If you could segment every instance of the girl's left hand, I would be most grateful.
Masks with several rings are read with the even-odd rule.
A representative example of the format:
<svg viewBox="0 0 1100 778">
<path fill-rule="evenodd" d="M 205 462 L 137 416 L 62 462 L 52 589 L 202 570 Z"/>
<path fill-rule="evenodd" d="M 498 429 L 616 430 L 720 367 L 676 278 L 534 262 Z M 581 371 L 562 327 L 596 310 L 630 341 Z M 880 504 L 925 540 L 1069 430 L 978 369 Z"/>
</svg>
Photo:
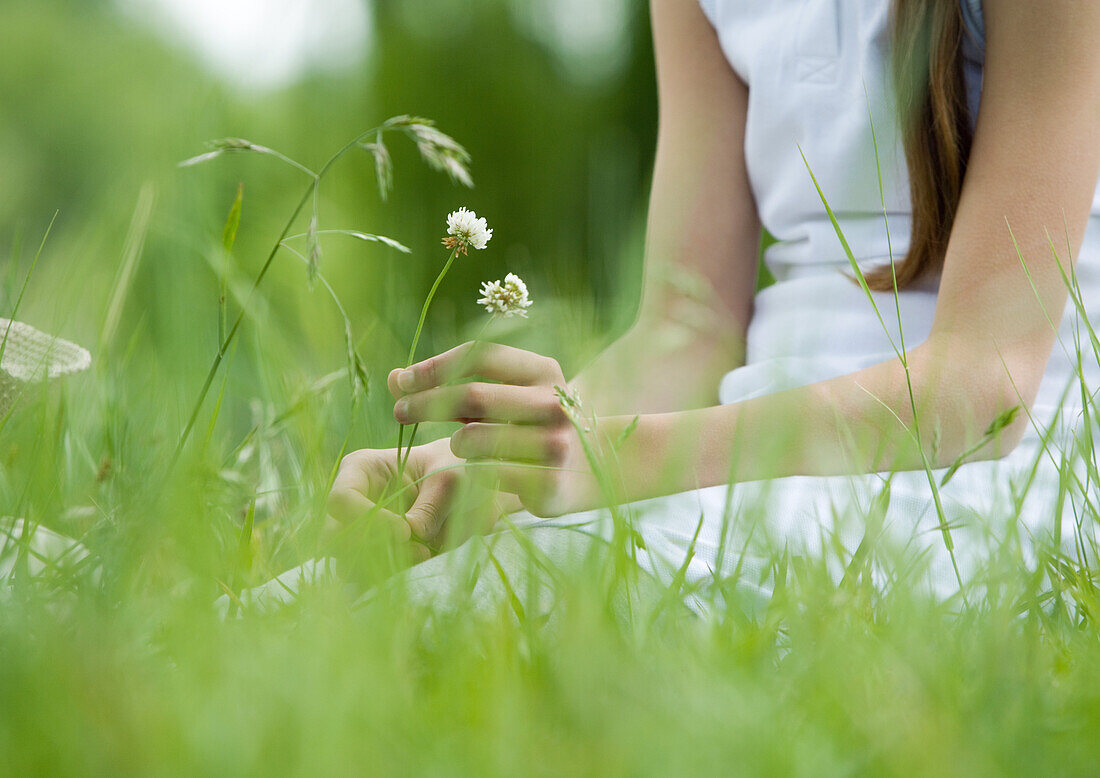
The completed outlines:
<svg viewBox="0 0 1100 778">
<path fill-rule="evenodd" d="M 498 481 L 500 490 L 517 495 L 525 508 L 536 516 L 549 517 L 597 506 L 599 491 L 587 461 L 580 436 L 562 405 L 556 390 L 568 387 L 557 360 L 515 348 L 489 343 L 467 343 L 404 369 L 392 370 L 387 383 L 396 400 L 394 417 L 403 424 L 456 421 L 465 425 L 450 437 L 451 452 L 474 466 L 469 469 L 471 475 Z"/>
</svg>

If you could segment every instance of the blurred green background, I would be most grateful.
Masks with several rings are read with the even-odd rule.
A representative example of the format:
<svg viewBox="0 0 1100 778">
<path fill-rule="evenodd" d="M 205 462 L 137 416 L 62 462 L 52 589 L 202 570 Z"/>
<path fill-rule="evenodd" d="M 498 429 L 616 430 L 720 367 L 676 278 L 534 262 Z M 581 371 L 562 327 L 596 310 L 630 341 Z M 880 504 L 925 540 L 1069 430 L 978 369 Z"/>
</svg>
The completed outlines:
<svg viewBox="0 0 1100 778">
<path fill-rule="evenodd" d="M 172 436 L 183 425 L 217 345 L 221 230 L 239 183 L 244 185 L 243 219 L 228 271 L 232 282 L 247 287 L 307 184 L 304 176 L 270 158 L 234 154 L 183 170 L 176 163 L 203 151 L 206 140 L 235 135 L 268 146 L 315 168 L 346 141 L 394 114 L 427 116 L 471 150 L 476 188 L 468 192 L 421 164 L 411 143 L 392 139 L 397 188 L 387 204 L 378 197 L 371 158 L 359 152 L 341 162 L 321 189 L 321 229 L 361 229 L 390 235 L 414 249 L 410 256 L 336 236 L 325 240 L 322 270 L 349 310 L 358 346 L 371 371 L 371 395 L 357 421 L 352 445 L 389 445 L 394 436 L 382 379 L 407 351 L 421 303 L 446 254 L 439 245 L 446 213 L 464 204 L 488 219 L 496 234 L 489 248 L 459 262 L 440 291 L 420 350 L 423 355 L 455 345 L 481 328 L 484 315 L 475 303 L 479 283 L 514 271 L 526 279 L 536 302 L 530 321 L 493 336 L 554 354 L 573 370 L 632 315 L 641 263 L 642 225 L 656 129 L 656 100 L 646 4 L 627 0 L 320 0 L 297 2 L 145 0 L 37 0 L 0 3 L 0 241 L 3 252 L 3 304 L 8 311 L 54 212 L 59 213 L 18 317 L 83 344 L 116 375 L 114 404 L 137 390 L 157 398 L 163 413 L 151 435 Z M 301 262 L 283 253 L 267 278 L 230 360 L 229 381 L 219 423 L 247 429 L 252 395 L 294 396 L 301 387 L 344 365 L 343 325 L 322 288 L 310 289 Z M 142 190 L 153 197 L 151 218 L 130 243 L 143 246 L 113 334 L 102 332 Z"/>
<path fill-rule="evenodd" d="M 0 0 L 0 316 L 12 310 L 46 228 L 57 214 L 18 317 L 90 348 L 93 370 L 28 392 L 11 417 L 0 418 L 0 512 L 81 540 L 90 555 L 33 573 L 22 541 L 0 534 L 0 554 L 20 552 L 19 566 L 0 580 L 0 775 L 623 775 L 1095 775 L 1100 713 L 1096 567 L 1052 553 L 1023 576 L 1018 534 L 988 540 L 998 552 L 969 604 L 930 596 L 872 532 L 854 555 L 832 541 L 818 560 L 776 544 L 771 557 L 696 590 L 675 582 L 653 610 L 644 605 L 620 621 L 611 597 L 640 570 L 617 549 L 563 579 L 553 622 L 518 600 L 480 614 L 471 602 L 477 575 L 467 575 L 464 595 L 414 608 L 397 593 L 360 608 L 342 578 L 308 588 L 287 608 L 224 622 L 215 604 L 332 548 L 317 542 L 330 476 L 343 446 L 389 446 L 397 439 L 384 375 L 405 358 L 423 298 L 447 255 L 440 245 L 446 213 L 464 204 L 486 217 L 496 233 L 488 249 L 457 262 L 433 309 L 420 355 L 451 347 L 481 330 L 485 315 L 475 303 L 480 282 L 517 272 L 536 301 L 530 318 L 491 335 L 555 355 L 572 371 L 632 317 L 640 278 L 644 213 L 656 126 L 656 100 L 645 2 L 628 0 Z M 269 157 L 239 153 L 180 169 L 210 138 L 245 137 L 315 167 L 360 131 L 405 112 L 429 117 L 471 149 L 476 190 L 465 191 L 423 165 L 409 142 L 393 137 L 397 187 L 387 204 L 379 201 L 371 157 L 358 152 L 343 160 L 320 190 L 320 226 L 385 233 L 413 248 L 411 256 L 337 236 L 324 240 L 323 272 L 347 307 L 356 345 L 371 375 L 368 399 L 349 403 L 343 321 L 292 254 L 280 254 L 215 380 L 183 456 L 172 456 L 217 347 L 222 278 L 246 291 L 308 183 L 305 176 Z M 367 540 L 337 550 L 380 581 L 401 561 L 391 543 Z M 221 249 L 223 224 L 243 183 L 243 217 L 231 257 Z M 1064 473 L 1093 460 L 1092 435 L 1063 460 Z M 745 555 L 759 521 L 754 508 L 737 520 L 747 537 L 729 551 Z M 714 605 L 713 618 L 699 619 L 677 603 L 688 593 Z M 1096 515 L 1095 480 L 1085 475 L 1081 521 Z M 877 498 L 859 519 L 880 528 L 885 502 Z M 779 581 L 764 607 L 756 582 Z"/>
</svg>

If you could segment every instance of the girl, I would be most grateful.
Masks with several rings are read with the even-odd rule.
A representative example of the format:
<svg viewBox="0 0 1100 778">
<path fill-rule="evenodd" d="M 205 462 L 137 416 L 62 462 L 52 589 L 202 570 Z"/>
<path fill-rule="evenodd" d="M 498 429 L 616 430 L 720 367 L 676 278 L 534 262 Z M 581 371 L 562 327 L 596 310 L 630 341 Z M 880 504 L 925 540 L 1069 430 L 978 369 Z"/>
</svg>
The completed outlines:
<svg viewBox="0 0 1100 778">
<path fill-rule="evenodd" d="M 883 526 L 913 559 L 929 555 L 928 582 L 948 595 L 976 571 L 983 542 L 1052 531 L 1069 509 L 1057 507 L 1059 473 L 1043 448 L 1068 436 L 1082 409 L 1076 374 L 1098 387 L 1097 359 L 1074 357 L 1075 319 L 1100 309 L 1100 4 L 1090 0 L 691 0 L 651 0 L 660 98 L 660 131 L 648 229 L 646 285 L 638 321 L 569 389 L 600 417 L 597 425 L 575 425 L 557 392 L 567 381 L 555 359 L 501 346 L 458 348 L 389 375 L 399 422 L 461 421 L 452 437 L 413 448 L 404 476 L 416 498 L 404 516 L 376 506 L 395 467 L 395 451 L 359 451 L 345 458 L 331 495 L 329 513 L 340 523 L 364 519 L 389 526 L 425 557 L 457 518 L 455 495 L 467 481 L 495 483 L 508 509 L 527 509 L 516 520 L 550 556 L 569 558 L 578 526 L 592 536 L 607 535 L 602 509 L 609 499 L 588 466 L 586 447 L 617 464 L 618 500 L 635 503 L 640 565 L 666 579 L 687 560 L 689 581 L 724 573 L 737 560 L 744 587 L 766 586 L 766 576 L 722 548 L 741 548 L 748 515 L 760 516 L 758 537 L 812 553 L 831 537 L 851 553 L 867 529 L 858 518 L 890 482 Z M 776 282 L 754 296 L 761 226 L 776 239 L 763 256 Z M 411 580 L 437 580 L 449 555 L 412 570 Z M 708 281 L 714 293 L 705 301 L 683 291 L 692 275 Z M 1029 478 L 1026 500 L 1008 504 L 1017 477 Z M 1075 272 L 1082 306 L 1065 304 Z M 941 489 L 946 467 L 969 460 Z M 866 280 L 866 292 L 852 277 L 852 261 Z"/>
</svg>

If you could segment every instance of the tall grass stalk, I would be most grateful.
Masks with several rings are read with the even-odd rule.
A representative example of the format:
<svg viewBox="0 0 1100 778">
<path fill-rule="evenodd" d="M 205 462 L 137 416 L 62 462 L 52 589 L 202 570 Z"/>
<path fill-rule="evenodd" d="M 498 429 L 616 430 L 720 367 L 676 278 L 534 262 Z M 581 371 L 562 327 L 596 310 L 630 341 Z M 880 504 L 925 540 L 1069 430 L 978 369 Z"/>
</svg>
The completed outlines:
<svg viewBox="0 0 1100 778">
<path fill-rule="evenodd" d="M 410 367 L 414 362 L 416 352 L 427 316 L 431 305 L 442 282 L 448 273 L 460 252 L 460 247 L 456 246 L 451 252 L 442 269 L 435 279 L 423 304 L 405 364 L 406 368 Z M 399 423 L 397 448 L 398 472 L 398 478 L 400 478 L 408 453 L 403 460 L 402 454 L 404 441 L 405 425 Z M 411 438 L 415 438 L 417 426 L 413 428 Z M 409 449 L 414 445 L 410 439 Z"/>
<path fill-rule="evenodd" d="M 13 324 L 17 316 L 43 250 L 59 214 L 56 210 L 49 222 L 38 247 L 32 259 L 30 266 L 11 309 L 3 335 L 0 339 L 0 361 L 1 363 L 6 349 Z"/>
<path fill-rule="evenodd" d="M 311 282 L 315 277 L 320 257 L 319 236 L 319 186 L 334 165 L 349 152 L 359 147 L 372 150 L 381 146 L 385 133 L 395 131 L 403 132 L 415 141 L 424 160 L 434 168 L 444 170 L 455 179 L 472 186 L 465 168 L 469 160 L 469 154 L 451 139 L 437 130 L 429 120 L 403 115 L 389 120 L 356 136 L 330 157 L 316 172 L 277 151 L 240 139 L 227 139 L 215 142 L 213 151 L 182 162 L 180 166 L 191 166 L 230 152 L 251 152 L 272 156 L 308 176 L 310 182 L 269 252 L 251 287 L 242 307 L 222 339 L 177 444 L 172 460 L 173 467 L 178 460 L 194 426 L 218 370 L 245 317 L 245 310 L 258 289 L 288 237 L 291 229 L 306 206 L 312 201 L 312 209 L 307 236 L 309 247 L 307 261 Z M 389 163 L 375 154 L 379 186 L 384 195 L 392 180 L 392 170 L 386 167 Z M 395 241 L 375 236 L 379 241 L 395 247 L 400 245 Z"/>
<path fill-rule="evenodd" d="M 907 355 L 902 346 L 895 344 L 836 216 L 801 148 L 800 153 L 855 277 L 870 304 L 902 367 L 906 379 L 907 391 L 913 422 L 911 426 L 904 423 L 897 414 L 878 398 L 874 398 L 893 415 L 913 441 L 921 459 L 923 469 L 926 475 L 939 523 L 939 527 L 964 603 L 966 598 L 965 587 L 957 561 L 954 544 L 939 488 L 922 439 L 918 409 Z M 894 298 L 900 320 L 900 306 L 893 255 L 890 259 L 894 283 Z M 877 144 L 875 140 L 876 164 L 879 170 L 880 193 L 883 198 L 884 211 L 885 206 Z"/>
<path fill-rule="evenodd" d="M 100 352 L 104 352 L 113 342 L 136 273 L 139 266 L 156 198 L 155 189 L 151 183 L 146 183 L 140 191 L 124 245 L 123 258 L 118 270 L 99 339 Z"/>
<path fill-rule="evenodd" d="M 0 339 L 0 367 L 3 363 L 3 358 L 6 351 L 11 331 L 36 268 L 40 257 L 59 214 L 56 210 L 49 222 L 38 247 L 33 257 L 28 271 L 8 317 L 8 322 Z M 15 409 L 16 402 L 10 402 L 0 418 L 0 433 L 4 430 Z"/>
</svg>

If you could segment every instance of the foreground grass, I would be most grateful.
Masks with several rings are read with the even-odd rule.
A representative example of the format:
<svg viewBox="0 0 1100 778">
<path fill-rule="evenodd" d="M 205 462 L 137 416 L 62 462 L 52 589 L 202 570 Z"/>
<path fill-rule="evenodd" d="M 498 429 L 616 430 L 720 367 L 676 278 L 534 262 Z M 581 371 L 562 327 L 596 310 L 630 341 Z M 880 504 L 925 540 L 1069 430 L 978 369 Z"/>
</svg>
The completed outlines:
<svg viewBox="0 0 1100 778">
<path fill-rule="evenodd" d="M 357 595 L 395 569 L 392 550 L 380 543 L 364 566 L 367 580 L 316 584 L 284 610 L 223 621 L 213 603 L 318 554 L 324 494 L 343 446 L 392 444 L 393 424 L 379 379 L 405 348 L 396 337 L 387 347 L 372 324 L 352 344 L 371 357 L 365 385 L 347 381 L 341 328 L 316 325 L 330 363 L 292 340 L 275 304 L 251 309 L 178 462 L 173 457 L 205 367 L 196 342 L 219 343 L 217 283 L 201 293 L 184 285 L 174 306 L 146 309 L 98 344 L 94 372 L 49 390 L 33 389 L 0 430 L 0 515 L 19 516 L 79 539 L 92 551 L 88 562 L 31 575 L 22 566 L 0 589 L 0 774 L 678 775 L 1092 775 L 1100 755 L 1100 649 L 1091 548 L 1076 558 L 1043 557 L 1034 573 L 1005 556 L 965 601 L 938 602 L 911 588 L 862 575 L 838 584 L 834 559 L 790 559 L 775 549 L 787 574 L 766 608 L 748 617 L 717 588 L 710 618 L 695 616 L 675 597 L 636 602 L 628 617 L 609 605 L 624 576 L 615 551 L 562 581 L 550 622 L 517 599 L 490 610 L 410 602 L 401 588 L 387 590 L 363 607 Z M 1095 480 L 1086 466 L 1084 504 L 1095 513 Z M 1092 461 L 1091 437 L 1084 435 L 1079 461 Z M 116 286 L 109 311 L 126 305 Z M 180 290 L 170 272 L 156 282 Z"/>
<path fill-rule="evenodd" d="M 528 631 L 507 616 L 475 619 L 460 613 L 425 641 L 419 627 L 424 612 L 385 608 L 355 617 L 337 591 L 327 591 L 278 616 L 225 624 L 202 607 L 165 596 L 122 605 L 80 594 L 64 616 L 34 598 L 7 603 L 0 640 L 0 701 L 5 712 L 0 730 L 0 763 L 7 774 L 88 773 L 129 774 L 503 774 L 658 775 L 680 774 L 919 775 L 1091 774 L 1095 768 L 1100 666 L 1093 629 L 1050 624 L 1000 608 L 976 609 L 958 616 L 900 597 L 874 604 L 840 592 L 800 591 L 792 598 L 800 606 L 775 612 L 763 623 L 704 623 L 681 612 L 640 635 L 629 635 L 599 610 L 576 604 L 553 637 Z"/>
<path fill-rule="evenodd" d="M 172 438 L 141 433 L 152 421 L 153 398 L 110 411 L 73 395 L 109 395 L 105 375 L 26 405 L 4 431 L 11 443 L 3 491 L 23 512 L 84 539 L 99 563 L 29 580 L 17 576 L 5 587 L 0 632 L 0 770 L 5 774 L 492 774 L 667 775 L 671 774 L 912 775 L 1092 774 L 1100 751 L 1100 654 L 1095 623 L 1086 611 L 1040 604 L 1043 582 L 1020 572 L 961 611 L 899 587 L 835 586 L 820 564 L 808 561 L 762 615 L 749 620 L 732 607 L 704 620 L 677 606 L 625 622 L 604 606 L 604 582 L 583 575 L 565 587 L 552 629 L 520 619 L 505 602 L 496 613 L 411 606 L 398 590 L 367 608 L 353 608 L 343 583 L 316 586 L 285 611 L 224 622 L 210 605 L 222 588 L 254 583 L 309 552 L 309 527 L 328 458 L 306 441 L 326 425 L 326 402 L 306 403 L 288 427 L 251 433 L 261 448 L 303 446 L 294 459 L 304 480 L 241 548 L 242 507 L 255 497 L 218 464 L 236 461 L 229 431 L 167 475 L 154 470 L 171 453 Z M 112 466 L 84 455 L 114 429 Z M 80 492 L 94 512 L 71 511 L 72 497 Z"/>
</svg>

